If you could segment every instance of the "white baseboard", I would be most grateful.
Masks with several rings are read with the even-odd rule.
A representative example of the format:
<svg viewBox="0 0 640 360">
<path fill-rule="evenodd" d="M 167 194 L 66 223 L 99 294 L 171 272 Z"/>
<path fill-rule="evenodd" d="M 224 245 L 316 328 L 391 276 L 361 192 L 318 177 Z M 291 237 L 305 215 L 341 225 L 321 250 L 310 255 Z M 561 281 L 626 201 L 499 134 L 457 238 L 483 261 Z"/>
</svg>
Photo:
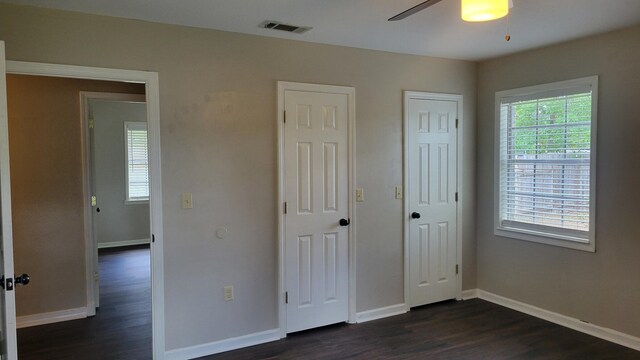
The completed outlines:
<svg viewBox="0 0 640 360">
<path fill-rule="evenodd" d="M 462 300 L 466 300 L 473 299 L 478 297 L 478 289 L 470 289 L 466 290 L 463 290 L 462 293 Z"/>
<path fill-rule="evenodd" d="M 107 248 L 119 247 L 126 246 L 141 245 L 146 244 L 150 244 L 150 239 L 146 238 L 147 239 L 137 239 L 120 241 L 112 242 L 108 242 L 98 243 L 98 249 Z"/>
<path fill-rule="evenodd" d="M 265 331 L 246 335 L 194 346 L 167 351 L 165 354 L 165 360 L 184 360 L 197 358 L 237 349 L 256 345 L 273 341 L 280 340 L 280 329 L 273 329 Z"/>
<path fill-rule="evenodd" d="M 82 308 L 77 308 L 58 311 L 30 315 L 20 316 L 16 317 L 16 328 L 23 328 L 54 323 L 71 320 L 81 319 L 87 317 L 87 307 L 80 307 Z"/>
<path fill-rule="evenodd" d="M 407 312 L 406 307 L 404 303 L 384 307 L 360 312 L 356 314 L 356 322 L 359 323 L 375 320 L 387 317 L 403 314 Z"/>
<path fill-rule="evenodd" d="M 557 313 L 514 300 L 482 290 L 477 289 L 477 294 L 479 298 L 499 305 L 543 319 L 574 330 L 578 331 L 636 350 L 640 351 L 640 338 L 636 337 L 611 329 L 589 323 Z"/>
</svg>

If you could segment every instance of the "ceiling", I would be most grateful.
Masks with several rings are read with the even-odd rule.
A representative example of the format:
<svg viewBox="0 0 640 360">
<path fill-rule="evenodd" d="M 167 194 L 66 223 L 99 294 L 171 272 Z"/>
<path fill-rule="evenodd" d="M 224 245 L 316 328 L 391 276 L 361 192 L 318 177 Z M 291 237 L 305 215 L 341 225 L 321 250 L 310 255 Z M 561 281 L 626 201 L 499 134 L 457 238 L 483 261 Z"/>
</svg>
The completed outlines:
<svg viewBox="0 0 640 360">
<path fill-rule="evenodd" d="M 423 1 L 421 0 L 0 0 L 6 2 L 172 24 L 182 25 L 313 42 L 387 51 L 468 60 L 481 60 L 577 38 L 640 24 L 640 0 L 513 0 L 514 6 L 509 17 L 511 42 L 504 41 L 507 25 L 506 19 L 483 23 L 466 23 L 460 19 L 460 0 L 445 0 L 424 11 L 398 22 L 387 22 L 388 18 Z M 292 34 L 280 31 L 262 29 L 257 26 L 265 20 L 273 20 L 300 26 L 312 26 L 312 30 L 303 34 Z"/>
</svg>

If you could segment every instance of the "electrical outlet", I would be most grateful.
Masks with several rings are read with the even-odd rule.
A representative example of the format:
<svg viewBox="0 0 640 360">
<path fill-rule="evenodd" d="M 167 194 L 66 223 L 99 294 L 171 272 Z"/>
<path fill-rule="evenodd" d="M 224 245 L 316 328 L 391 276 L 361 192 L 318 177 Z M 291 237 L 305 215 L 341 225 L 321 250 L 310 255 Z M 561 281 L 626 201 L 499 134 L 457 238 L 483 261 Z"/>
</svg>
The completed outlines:
<svg viewBox="0 0 640 360">
<path fill-rule="evenodd" d="M 364 201 L 364 197 L 363 188 L 356 188 L 356 201 L 358 202 L 362 202 Z"/>
<path fill-rule="evenodd" d="M 225 286 L 224 289 L 224 300 L 226 301 L 230 301 L 234 300 L 234 287 L 232 286 Z"/>
<path fill-rule="evenodd" d="M 395 189 L 395 198 L 398 199 L 402 199 L 403 197 L 403 190 L 402 186 L 396 186 Z"/>
<path fill-rule="evenodd" d="M 182 209 L 192 209 L 193 207 L 192 193 L 182 193 L 181 198 L 182 205 Z"/>
</svg>

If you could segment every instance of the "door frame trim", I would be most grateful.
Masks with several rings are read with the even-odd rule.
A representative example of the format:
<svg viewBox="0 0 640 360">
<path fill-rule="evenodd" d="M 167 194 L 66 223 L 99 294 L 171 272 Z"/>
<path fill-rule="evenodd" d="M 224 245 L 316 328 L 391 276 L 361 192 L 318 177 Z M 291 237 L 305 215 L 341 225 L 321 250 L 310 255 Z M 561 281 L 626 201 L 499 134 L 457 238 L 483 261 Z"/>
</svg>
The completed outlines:
<svg viewBox="0 0 640 360">
<path fill-rule="evenodd" d="M 278 103 L 277 108 L 277 127 L 278 149 L 277 153 L 278 185 L 277 207 L 278 211 L 278 292 L 277 296 L 278 310 L 278 326 L 280 333 L 280 338 L 285 338 L 287 334 L 285 294 L 285 228 L 284 203 L 285 199 L 284 179 L 284 129 L 285 91 L 302 91 L 326 93 L 341 94 L 347 95 L 348 129 L 348 192 L 349 215 L 351 222 L 348 232 L 348 289 L 348 322 L 353 323 L 357 322 L 356 315 L 356 225 L 355 196 L 355 121 L 356 117 L 355 98 L 355 87 L 350 87 L 278 81 L 277 86 Z"/>
<path fill-rule="evenodd" d="M 90 116 L 89 109 L 89 100 L 95 99 L 109 101 L 128 102 L 145 103 L 146 107 L 145 95 L 135 94 L 104 92 L 80 91 L 79 95 L 80 99 L 80 110 L 82 122 L 82 134 L 81 138 L 82 148 L 83 184 L 84 197 L 83 201 L 85 213 L 84 224 L 85 235 L 86 263 L 87 301 L 86 316 L 92 316 L 96 315 L 96 309 L 99 305 L 99 296 L 96 296 L 98 292 L 95 286 L 95 275 L 99 276 L 98 257 L 98 248 L 97 237 L 93 212 L 90 198 L 94 193 L 93 179 L 91 171 L 92 162 L 91 145 L 91 133 L 89 121 Z"/>
<path fill-rule="evenodd" d="M 459 94 L 451 94 L 430 92 L 412 91 L 404 91 L 403 126 L 403 182 L 404 192 L 403 196 L 404 252 L 404 288 L 405 310 L 409 311 L 411 307 L 410 300 L 410 262 L 409 246 L 410 224 L 409 193 L 410 195 L 408 167 L 409 147 L 409 129 L 409 117 L 408 108 L 410 99 L 455 101 L 457 104 L 458 120 L 457 142 L 456 173 L 456 187 L 460 200 L 464 197 L 462 184 L 463 164 L 463 130 L 464 126 L 463 105 L 463 96 Z M 457 202 L 456 209 L 457 224 L 456 229 L 456 260 L 459 267 L 459 271 L 456 278 L 458 291 L 455 299 L 461 300 L 462 296 L 462 243 L 461 239 L 462 229 L 462 210 L 461 201 Z"/>
<path fill-rule="evenodd" d="M 153 359 L 164 359 L 165 348 L 164 315 L 164 274 L 162 192 L 160 132 L 159 80 L 157 72 L 91 67 L 15 61 L 7 61 L 6 62 L 6 74 L 31 75 L 83 79 L 140 83 L 145 84 L 145 89 L 147 108 L 147 119 L 149 136 L 150 188 L 150 230 L 156 240 L 151 245 L 152 318 L 152 325 Z M 82 147 L 83 149 L 87 140 L 82 133 Z M 93 258 L 93 254 L 86 248 L 86 256 Z"/>
</svg>

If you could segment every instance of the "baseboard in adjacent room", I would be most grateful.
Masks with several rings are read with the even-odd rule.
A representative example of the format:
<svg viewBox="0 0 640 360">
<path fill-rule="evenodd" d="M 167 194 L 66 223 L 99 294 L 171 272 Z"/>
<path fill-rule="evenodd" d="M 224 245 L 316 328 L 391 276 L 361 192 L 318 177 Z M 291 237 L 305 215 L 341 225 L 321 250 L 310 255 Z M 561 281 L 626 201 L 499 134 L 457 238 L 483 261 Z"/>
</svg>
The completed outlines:
<svg viewBox="0 0 640 360">
<path fill-rule="evenodd" d="M 108 242 L 98 243 L 98 249 L 128 246 L 150 244 L 150 239 L 146 238 L 147 239 L 137 239 L 120 241 L 112 242 Z"/>
<path fill-rule="evenodd" d="M 403 303 L 370 310 L 360 312 L 356 314 L 356 322 L 359 323 L 375 320 L 387 317 L 403 314 L 407 312 L 405 304 Z"/>
<path fill-rule="evenodd" d="M 165 360 L 179 360 L 192 359 L 224 352 L 260 344 L 273 341 L 280 340 L 280 329 L 273 329 L 265 331 L 246 335 L 194 346 L 167 351 L 165 354 Z"/>
<path fill-rule="evenodd" d="M 16 319 L 16 328 L 23 328 L 54 323 L 71 320 L 81 319 L 87 317 L 87 307 L 80 307 L 82 308 L 77 308 L 57 311 L 23 316 L 18 316 Z"/>
<path fill-rule="evenodd" d="M 571 329 L 578 331 L 636 350 L 640 351 L 640 338 L 611 329 L 592 324 L 584 321 L 547 310 L 482 290 L 477 289 L 478 298 L 527 314 Z"/>
<path fill-rule="evenodd" d="M 473 299 L 478 297 L 478 289 L 470 289 L 466 290 L 463 290 L 462 293 L 462 300 L 466 300 Z"/>
</svg>

